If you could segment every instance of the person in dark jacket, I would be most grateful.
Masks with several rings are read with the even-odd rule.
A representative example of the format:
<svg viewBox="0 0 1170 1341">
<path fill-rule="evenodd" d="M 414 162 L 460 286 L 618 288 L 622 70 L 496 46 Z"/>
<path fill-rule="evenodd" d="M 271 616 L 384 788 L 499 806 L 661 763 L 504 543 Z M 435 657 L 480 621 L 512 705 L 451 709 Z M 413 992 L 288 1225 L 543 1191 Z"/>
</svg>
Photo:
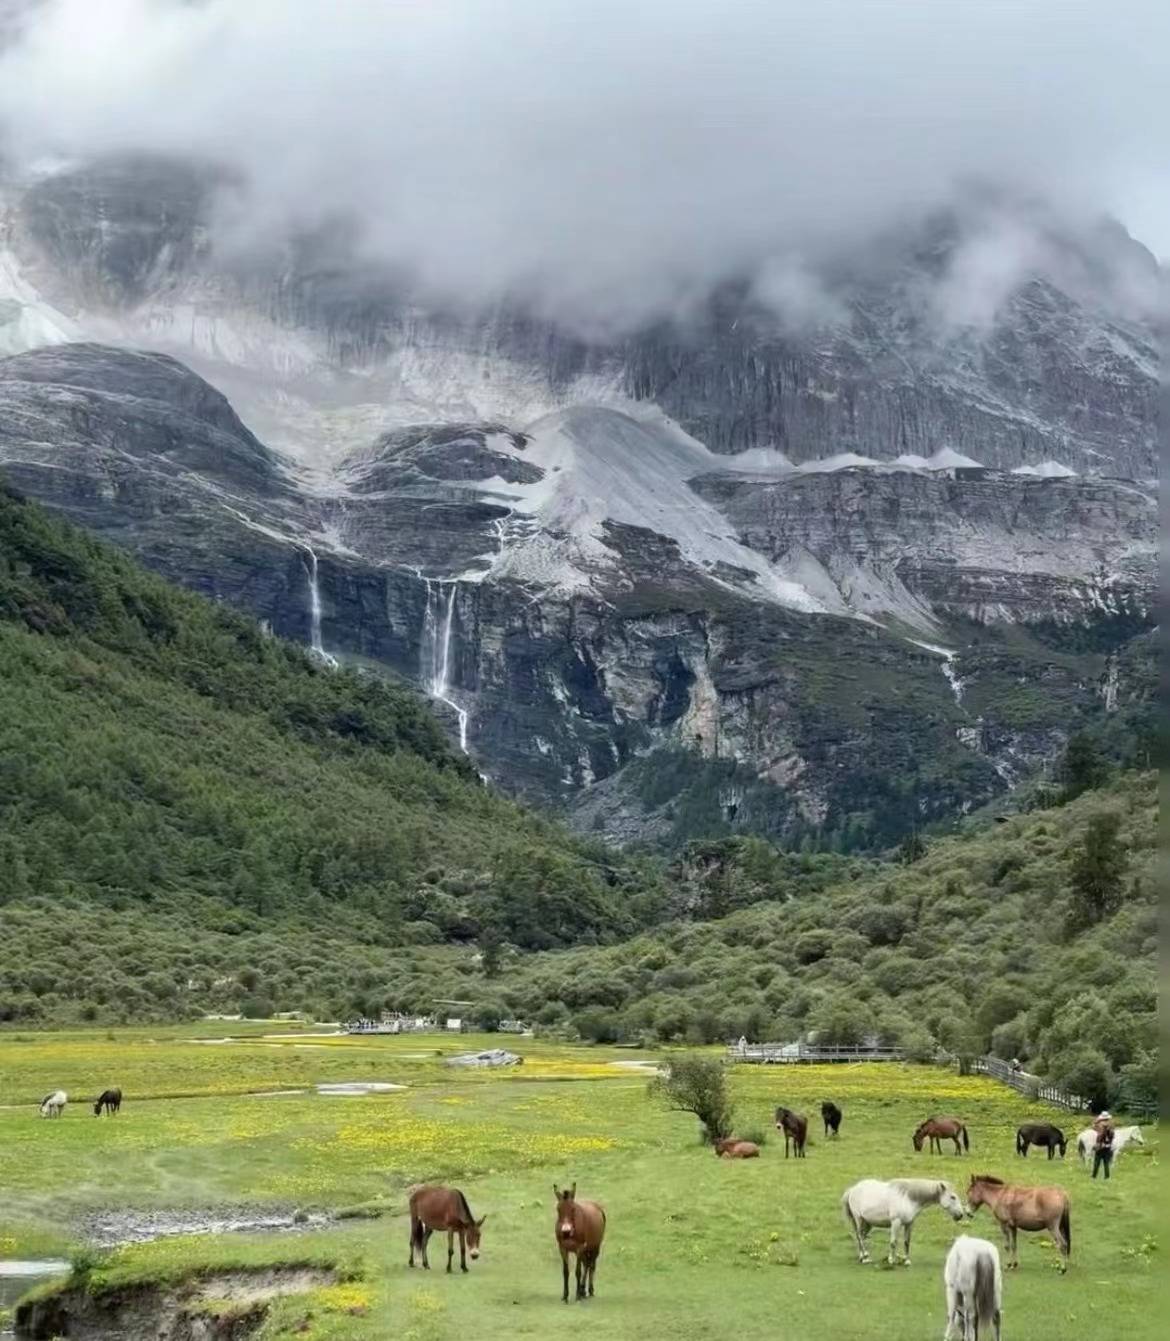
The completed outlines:
<svg viewBox="0 0 1170 1341">
<path fill-rule="evenodd" d="M 1094 1124 L 1097 1139 L 1095 1144 L 1092 1177 L 1096 1178 L 1100 1169 L 1104 1169 L 1104 1177 L 1107 1181 L 1111 1175 L 1111 1167 L 1114 1151 L 1114 1137 L 1115 1131 L 1109 1112 L 1104 1112 L 1098 1116 Z"/>
</svg>

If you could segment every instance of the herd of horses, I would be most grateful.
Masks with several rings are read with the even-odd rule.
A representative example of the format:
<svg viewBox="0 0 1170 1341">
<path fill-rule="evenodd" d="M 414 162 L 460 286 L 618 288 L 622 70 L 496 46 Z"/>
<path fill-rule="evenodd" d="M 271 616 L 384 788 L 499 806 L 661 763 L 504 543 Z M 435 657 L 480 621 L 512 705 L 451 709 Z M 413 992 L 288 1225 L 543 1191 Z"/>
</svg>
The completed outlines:
<svg viewBox="0 0 1170 1341">
<path fill-rule="evenodd" d="M 921 1211 L 935 1204 L 958 1223 L 985 1206 L 1002 1230 L 1008 1270 L 1018 1269 L 1018 1232 L 1048 1231 L 1059 1253 L 1061 1271 L 1067 1271 L 1072 1244 L 1070 1202 L 1063 1187 L 1014 1185 L 990 1174 L 971 1175 L 964 1200 L 950 1181 L 930 1178 L 864 1179 L 847 1188 L 841 1199 L 842 1214 L 855 1241 L 859 1263 L 871 1262 L 867 1238 L 874 1227 L 889 1228 L 888 1265 L 909 1265 L 912 1226 Z M 946 1341 L 958 1329 L 964 1341 L 976 1341 L 981 1328 L 991 1328 L 999 1341 L 1002 1309 L 1002 1271 L 999 1250 L 985 1240 L 961 1234 L 952 1245 L 944 1269 L 947 1310 Z M 577 1198 L 575 1182 L 568 1189 L 554 1188 L 556 1207 L 553 1230 L 562 1265 L 562 1300 L 569 1302 L 569 1258 L 575 1256 L 576 1300 L 593 1297 L 596 1268 L 608 1221 L 600 1203 Z M 458 1189 L 423 1185 L 410 1196 L 410 1267 L 419 1249 L 423 1268 L 429 1268 L 425 1247 L 433 1231 L 448 1233 L 447 1272 L 452 1270 L 455 1237 L 459 1240 L 461 1270 L 467 1271 L 467 1256 L 478 1257 L 484 1218 L 474 1219 L 465 1195 Z M 911 1143 L 919 1153 L 927 1141 L 942 1154 L 942 1140 L 953 1140 L 956 1154 L 970 1152 L 970 1136 L 964 1121 L 953 1117 L 930 1117 L 915 1129 Z M 1049 1123 L 1029 1123 L 1017 1128 L 1016 1152 L 1024 1158 L 1033 1144 L 1063 1158 L 1068 1144 L 1062 1130 Z M 783 1106 L 775 1108 L 775 1127 L 785 1135 L 785 1157 L 805 1158 L 808 1117 Z M 711 1143 L 717 1158 L 758 1159 L 762 1150 L 757 1142 L 730 1136 Z M 820 1106 L 826 1138 L 839 1138 L 844 1113 L 828 1100 Z M 1118 1129 L 1116 1145 L 1145 1144 L 1139 1127 Z M 1078 1149 L 1090 1156 L 1096 1133 L 1091 1127 L 1078 1136 Z"/>
<path fill-rule="evenodd" d="M 1018 1268 L 1018 1232 L 1048 1231 L 1059 1252 L 1061 1272 L 1066 1271 L 1071 1253 L 1071 1221 L 1069 1195 L 1060 1187 L 1014 1185 L 987 1173 L 970 1176 L 965 1203 L 950 1181 L 930 1178 L 863 1179 L 846 1189 L 841 1199 L 842 1214 L 855 1242 L 859 1263 L 870 1263 L 868 1236 L 874 1227 L 889 1228 L 888 1265 L 909 1265 L 912 1225 L 923 1210 L 935 1204 L 958 1223 L 986 1206 L 1002 1232 L 1009 1271 Z M 985 1240 L 961 1234 L 952 1244 L 944 1268 L 947 1316 L 946 1341 L 958 1330 L 964 1341 L 977 1341 L 980 1328 L 991 1328 L 999 1341 L 1002 1309 L 1002 1268 L 997 1248 Z M 447 1271 L 453 1271 L 454 1245 L 458 1238 L 461 1272 L 479 1256 L 485 1215 L 476 1219 L 462 1190 L 426 1184 L 413 1190 L 409 1198 L 410 1246 L 408 1265 L 429 1269 L 427 1246 L 434 1231 L 448 1234 Z M 562 1262 L 562 1300 L 569 1302 L 570 1258 L 575 1258 L 575 1298 L 582 1301 L 594 1295 L 596 1269 L 607 1227 L 606 1210 L 596 1201 L 578 1198 L 576 1182 L 566 1189 L 555 1186 L 554 1239 Z M 960 1118 L 931 1116 L 912 1132 L 913 1149 L 942 1153 L 942 1141 L 952 1140 L 956 1156 L 970 1151 L 970 1134 Z M 1047 1151 L 1048 1160 L 1065 1156 L 1068 1142 L 1062 1130 L 1050 1123 L 1027 1123 L 1016 1129 L 1016 1154 L 1026 1158 L 1032 1145 Z M 806 1158 L 808 1116 L 782 1106 L 775 1108 L 774 1125 L 785 1137 L 785 1157 Z M 759 1144 L 731 1136 L 712 1142 L 717 1158 L 759 1158 Z M 826 1100 L 820 1108 L 826 1138 L 839 1138 L 844 1114 L 836 1104 Z M 94 1116 L 118 1114 L 122 1101 L 121 1089 L 104 1089 L 94 1104 Z M 60 1119 L 69 1100 L 65 1090 L 47 1094 L 38 1108 L 42 1116 Z M 1115 1157 L 1128 1145 L 1145 1145 L 1139 1126 L 1116 1129 L 1114 1140 Z M 1098 1134 L 1091 1126 L 1076 1137 L 1081 1160 L 1090 1161 Z"/>
</svg>

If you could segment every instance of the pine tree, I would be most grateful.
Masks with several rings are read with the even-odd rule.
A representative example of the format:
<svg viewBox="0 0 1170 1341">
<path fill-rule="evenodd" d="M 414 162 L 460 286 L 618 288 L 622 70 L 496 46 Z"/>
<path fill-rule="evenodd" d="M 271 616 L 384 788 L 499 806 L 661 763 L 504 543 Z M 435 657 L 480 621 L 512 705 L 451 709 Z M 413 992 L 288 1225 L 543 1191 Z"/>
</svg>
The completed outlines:
<svg viewBox="0 0 1170 1341">
<path fill-rule="evenodd" d="M 1070 879 L 1073 891 L 1073 926 L 1095 925 L 1120 905 L 1121 881 L 1128 860 L 1120 838 L 1120 815 L 1111 810 L 1090 817 L 1083 841 L 1074 853 L 1071 864 Z"/>
</svg>

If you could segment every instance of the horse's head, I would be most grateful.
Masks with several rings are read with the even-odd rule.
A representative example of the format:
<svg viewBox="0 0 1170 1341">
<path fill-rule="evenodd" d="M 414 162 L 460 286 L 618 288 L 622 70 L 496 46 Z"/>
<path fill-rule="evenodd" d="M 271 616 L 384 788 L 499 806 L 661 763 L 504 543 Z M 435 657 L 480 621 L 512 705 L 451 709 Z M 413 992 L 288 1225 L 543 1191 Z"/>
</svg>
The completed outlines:
<svg viewBox="0 0 1170 1341">
<path fill-rule="evenodd" d="M 972 1214 L 981 1206 L 992 1204 L 996 1197 L 996 1193 L 1002 1189 L 1004 1185 L 1000 1179 L 985 1175 L 972 1175 L 967 1194 L 967 1202 Z"/>
<path fill-rule="evenodd" d="M 785 1107 L 777 1107 L 775 1110 L 774 1119 L 776 1127 L 781 1128 L 784 1122 L 790 1115 L 790 1111 Z"/>
<path fill-rule="evenodd" d="M 927 1124 L 923 1122 L 915 1131 L 912 1138 L 914 1149 L 919 1152 L 923 1149 L 924 1135 Z"/>
<path fill-rule="evenodd" d="M 559 1240 L 569 1240 L 574 1237 L 576 1222 L 576 1209 L 575 1196 L 576 1186 L 575 1181 L 569 1189 L 558 1189 L 554 1183 L 554 1192 L 557 1198 L 556 1229 L 556 1235 Z"/>
<path fill-rule="evenodd" d="M 961 1221 L 966 1214 L 963 1204 L 955 1189 L 948 1182 L 940 1181 L 938 1185 L 938 1205 L 949 1214 L 954 1221 Z"/>
<path fill-rule="evenodd" d="M 94 1104 L 94 1116 L 100 1116 L 101 1113 L 102 1103 L 100 1099 Z"/>
<path fill-rule="evenodd" d="M 464 1230 L 466 1244 L 469 1256 L 474 1260 L 478 1258 L 481 1240 L 481 1229 L 487 1215 L 477 1220 L 473 1220 L 472 1224 Z"/>
</svg>

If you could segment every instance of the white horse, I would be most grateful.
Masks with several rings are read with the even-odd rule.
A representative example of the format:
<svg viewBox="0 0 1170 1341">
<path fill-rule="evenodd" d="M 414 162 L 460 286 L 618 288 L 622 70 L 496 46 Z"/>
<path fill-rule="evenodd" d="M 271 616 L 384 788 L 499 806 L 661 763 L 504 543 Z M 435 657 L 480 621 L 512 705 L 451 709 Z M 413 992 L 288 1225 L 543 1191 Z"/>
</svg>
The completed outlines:
<svg viewBox="0 0 1170 1341">
<path fill-rule="evenodd" d="M 943 1341 L 950 1341 L 955 1328 L 960 1328 L 962 1341 L 978 1341 L 981 1327 L 989 1325 L 993 1328 L 995 1341 L 1001 1341 L 1002 1275 L 999 1253 L 993 1244 L 981 1238 L 961 1235 L 953 1243 L 947 1257 L 944 1270 L 947 1318 Z"/>
<path fill-rule="evenodd" d="M 875 1226 L 890 1226 L 889 1265 L 895 1263 L 899 1231 L 904 1237 L 904 1264 L 910 1266 L 910 1244 L 912 1223 L 921 1211 L 930 1205 L 937 1204 L 959 1222 L 965 1214 L 962 1202 L 954 1188 L 949 1182 L 927 1179 L 896 1179 L 889 1182 L 865 1178 L 847 1189 L 841 1201 L 843 1213 L 855 1236 L 859 1262 L 866 1263 L 870 1260 L 867 1242 L 868 1231 Z"/>
<path fill-rule="evenodd" d="M 68 1097 L 65 1091 L 58 1090 L 51 1093 L 44 1098 L 39 1107 L 40 1117 L 60 1118 L 66 1106 Z"/>
<path fill-rule="evenodd" d="M 1127 1127 L 1115 1129 L 1113 1147 L 1115 1161 L 1127 1146 L 1146 1146 L 1140 1126 L 1132 1125 Z M 1097 1134 L 1095 1129 L 1091 1127 L 1080 1132 L 1076 1139 L 1077 1148 L 1083 1163 L 1087 1166 L 1091 1165 L 1097 1141 Z"/>
</svg>

